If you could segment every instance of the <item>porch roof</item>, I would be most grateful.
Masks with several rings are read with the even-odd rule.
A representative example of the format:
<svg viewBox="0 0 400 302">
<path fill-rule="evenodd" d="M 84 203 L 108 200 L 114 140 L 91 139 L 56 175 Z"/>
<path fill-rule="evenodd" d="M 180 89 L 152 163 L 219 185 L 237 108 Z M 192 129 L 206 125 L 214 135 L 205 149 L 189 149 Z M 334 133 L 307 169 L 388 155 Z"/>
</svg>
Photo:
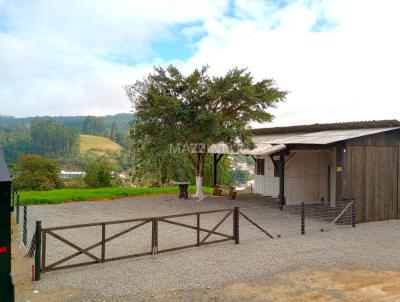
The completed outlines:
<svg viewBox="0 0 400 302">
<path fill-rule="evenodd" d="M 400 129 L 399 125 L 396 127 L 366 128 L 354 129 L 343 129 L 307 132 L 275 133 L 274 132 L 264 135 L 256 135 L 252 138 L 256 146 L 254 150 L 243 149 L 236 152 L 229 149 L 227 145 L 222 143 L 211 145 L 208 150 L 208 153 L 215 154 L 222 154 L 237 155 L 239 154 L 257 156 L 267 156 L 278 152 L 286 148 L 286 145 L 292 144 L 307 145 L 325 145 L 350 139 L 388 131 L 398 129 Z"/>
<path fill-rule="evenodd" d="M 350 139 L 393 130 L 400 129 L 400 127 L 386 127 L 384 128 L 351 129 L 334 130 L 316 131 L 318 132 L 297 133 L 286 133 L 280 134 L 258 135 L 254 136 L 254 140 L 256 144 L 261 143 L 268 143 L 273 145 L 280 144 L 309 144 L 322 145 L 329 144 Z"/>
<path fill-rule="evenodd" d="M 234 151 L 230 149 L 229 148 L 226 144 L 222 143 L 218 144 L 215 144 L 210 146 L 208 150 L 208 153 L 213 154 L 219 154 L 238 155 L 242 155 L 263 156 L 267 156 L 273 154 L 282 150 L 286 148 L 287 147 L 283 144 L 276 144 L 274 145 L 266 143 L 256 143 L 256 147 L 252 150 L 248 149 L 241 149 L 237 151 Z"/>
</svg>

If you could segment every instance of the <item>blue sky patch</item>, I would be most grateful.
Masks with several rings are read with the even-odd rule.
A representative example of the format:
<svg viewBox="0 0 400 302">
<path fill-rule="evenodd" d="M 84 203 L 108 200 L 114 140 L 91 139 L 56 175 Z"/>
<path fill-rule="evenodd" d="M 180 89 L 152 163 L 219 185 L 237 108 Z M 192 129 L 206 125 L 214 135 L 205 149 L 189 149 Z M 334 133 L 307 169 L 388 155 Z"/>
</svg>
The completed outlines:
<svg viewBox="0 0 400 302">
<path fill-rule="evenodd" d="M 180 60 L 185 60 L 189 58 L 194 54 L 196 50 L 195 43 L 197 42 L 205 36 L 205 33 L 203 32 L 194 31 L 191 35 L 185 34 L 185 29 L 189 30 L 201 26 L 201 22 L 195 22 L 187 24 L 180 25 L 173 27 L 170 31 L 170 37 L 167 39 L 163 39 L 157 40 L 151 43 L 152 54 L 150 60 L 156 58 L 161 58 L 166 61 L 177 59 Z"/>
<path fill-rule="evenodd" d="M 336 27 L 338 24 L 336 21 L 328 19 L 323 16 L 320 16 L 313 25 L 310 30 L 312 32 L 319 32 L 328 31 Z"/>
<path fill-rule="evenodd" d="M 9 27 L 9 21 L 8 17 L 5 13 L 0 11 L 0 32 L 7 32 L 7 31 Z"/>
<path fill-rule="evenodd" d="M 169 31 L 169 37 L 160 37 L 149 42 L 148 46 L 148 50 L 139 55 L 134 56 L 130 53 L 113 53 L 108 55 L 106 59 L 122 64 L 132 66 L 139 64 L 144 64 L 153 62 L 159 60 L 167 61 L 178 60 L 186 60 L 195 54 L 196 50 L 195 44 L 204 37 L 206 33 L 195 28 L 203 25 L 199 22 L 193 22 L 188 24 L 174 26 Z M 194 29 L 190 35 L 185 30 L 189 30 Z"/>
</svg>

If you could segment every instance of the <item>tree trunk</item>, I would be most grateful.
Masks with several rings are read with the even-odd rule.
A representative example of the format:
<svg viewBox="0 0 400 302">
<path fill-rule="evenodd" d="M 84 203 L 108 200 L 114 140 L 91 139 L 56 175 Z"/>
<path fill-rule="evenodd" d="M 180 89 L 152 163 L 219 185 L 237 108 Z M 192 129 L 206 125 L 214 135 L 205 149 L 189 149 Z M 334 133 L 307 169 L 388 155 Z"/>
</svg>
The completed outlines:
<svg viewBox="0 0 400 302">
<path fill-rule="evenodd" d="M 195 167 L 196 181 L 196 192 L 194 196 L 196 198 L 200 198 L 198 199 L 204 198 L 203 187 L 204 164 L 205 162 L 206 154 L 198 153 L 197 154 L 196 162 L 195 160 L 193 163 Z"/>
<path fill-rule="evenodd" d="M 201 176 L 197 176 L 196 174 L 196 192 L 194 196 L 194 197 L 199 198 L 199 199 L 204 197 L 203 188 L 202 181 L 203 183 L 203 177 Z"/>
</svg>

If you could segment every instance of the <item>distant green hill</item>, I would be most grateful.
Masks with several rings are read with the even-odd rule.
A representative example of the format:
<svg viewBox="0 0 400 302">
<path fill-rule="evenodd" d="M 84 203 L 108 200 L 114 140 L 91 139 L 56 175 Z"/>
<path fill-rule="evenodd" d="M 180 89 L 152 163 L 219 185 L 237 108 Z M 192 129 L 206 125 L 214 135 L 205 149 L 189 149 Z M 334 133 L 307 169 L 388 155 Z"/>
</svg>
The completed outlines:
<svg viewBox="0 0 400 302">
<path fill-rule="evenodd" d="M 87 116 L 42 116 L 30 117 L 18 118 L 11 116 L 0 116 L 0 126 L 13 126 L 11 127 L 20 126 L 28 126 L 32 120 L 43 119 L 41 120 L 48 119 L 59 121 L 72 128 L 80 132 L 82 131 L 84 121 Z M 129 128 L 129 124 L 133 117 L 132 113 L 120 113 L 113 115 L 108 115 L 104 116 L 106 128 L 110 130 L 113 122 L 116 121 L 118 125 L 118 129 L 122 131 L 127 131 Z"/>
</svg>

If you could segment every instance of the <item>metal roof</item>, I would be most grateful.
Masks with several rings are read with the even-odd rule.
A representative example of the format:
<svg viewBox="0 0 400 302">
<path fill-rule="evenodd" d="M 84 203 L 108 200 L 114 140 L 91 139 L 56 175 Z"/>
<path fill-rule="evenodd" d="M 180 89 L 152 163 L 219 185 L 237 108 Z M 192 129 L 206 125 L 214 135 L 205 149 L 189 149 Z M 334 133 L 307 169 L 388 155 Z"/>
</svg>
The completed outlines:
<svg viewBox="0 0 400 302">
<path fill-rule="evenodd" d="M 62 175 L 84 175 L 87 174 L 83 171 L 69 171 L 61 170 L 60 173 Z"/>
<path fill-rule="evenodd" d="M 369 135 L 388 131 L 398 129 L 400 129 L 400 127 L 387 127 L 385 128 L 354 129 L 336 130 L 329 130 L 316 132 L 306 133 L 289 133 L 277 135 L 265 135 L 255 136 L 256 143 L 266 143 L 274 145 L 277 144 L 328 144 L 350 139 Z"/>
<path fill-rule="evenodd" d="M 345 140 L 393 130 L 400 129 L 400 127 L 387 127 L 383 128 L 373 128 L 353 129 L 331 130 L 303 133 L 305 132 L 286 133 L 263 135 L 255 135 L 253 138 L 256 148 L 252 150 L 245 149 L 235 152 L 229 149 L 227 145 L 222 143 L 211 145 L 208 150 L 208 153 L 236 155 L 240 154 L 258 156 L 264 156 L 271 155 L 286 148 L 286 145 L 291 144 L 323 145 L 329 144 Z"/>
<path fill-rule="evenodd" d="M 10 173 L 4 157 L 3 151 L 0 148 L 0 182 L 10 182 L 11 180 L 11 175 Z"/>
<path fill-rule="evenodd" d="M 370 121 L 357 121 L 347 122 L 331 123 L 319 124 L 297 125 L 292 126 L 278 127 L 260 128 L 252 129 L 253 135 L 269 135 L 273 134 L 294 133 L 306 132 L 308 133 L 313 132 L 317 132 L 331 130 L 339 130 L 362 129 L 381 128 L 400 127 L 400 121 L 396 120 L 372 120 Z"/>
<path fill-rule="evenodd" d="M 273 154 L 286 148 L 286 146 L 282 144 L 273 145 L 266 143 L 256 143 L 256 147 L 252 150 L 248 149 L 242 149 L 235 152 L 235 151 L 230 150 L 228 146 L 223 143 L 219 143 L 221 144 L 215 144 L 210 146 L 208 150 L 208 153 L 213 154 L 219 154 L 238 155 L 242 154 L 243 155 L 261 156 L 265 156 Z"/>
</svg>

